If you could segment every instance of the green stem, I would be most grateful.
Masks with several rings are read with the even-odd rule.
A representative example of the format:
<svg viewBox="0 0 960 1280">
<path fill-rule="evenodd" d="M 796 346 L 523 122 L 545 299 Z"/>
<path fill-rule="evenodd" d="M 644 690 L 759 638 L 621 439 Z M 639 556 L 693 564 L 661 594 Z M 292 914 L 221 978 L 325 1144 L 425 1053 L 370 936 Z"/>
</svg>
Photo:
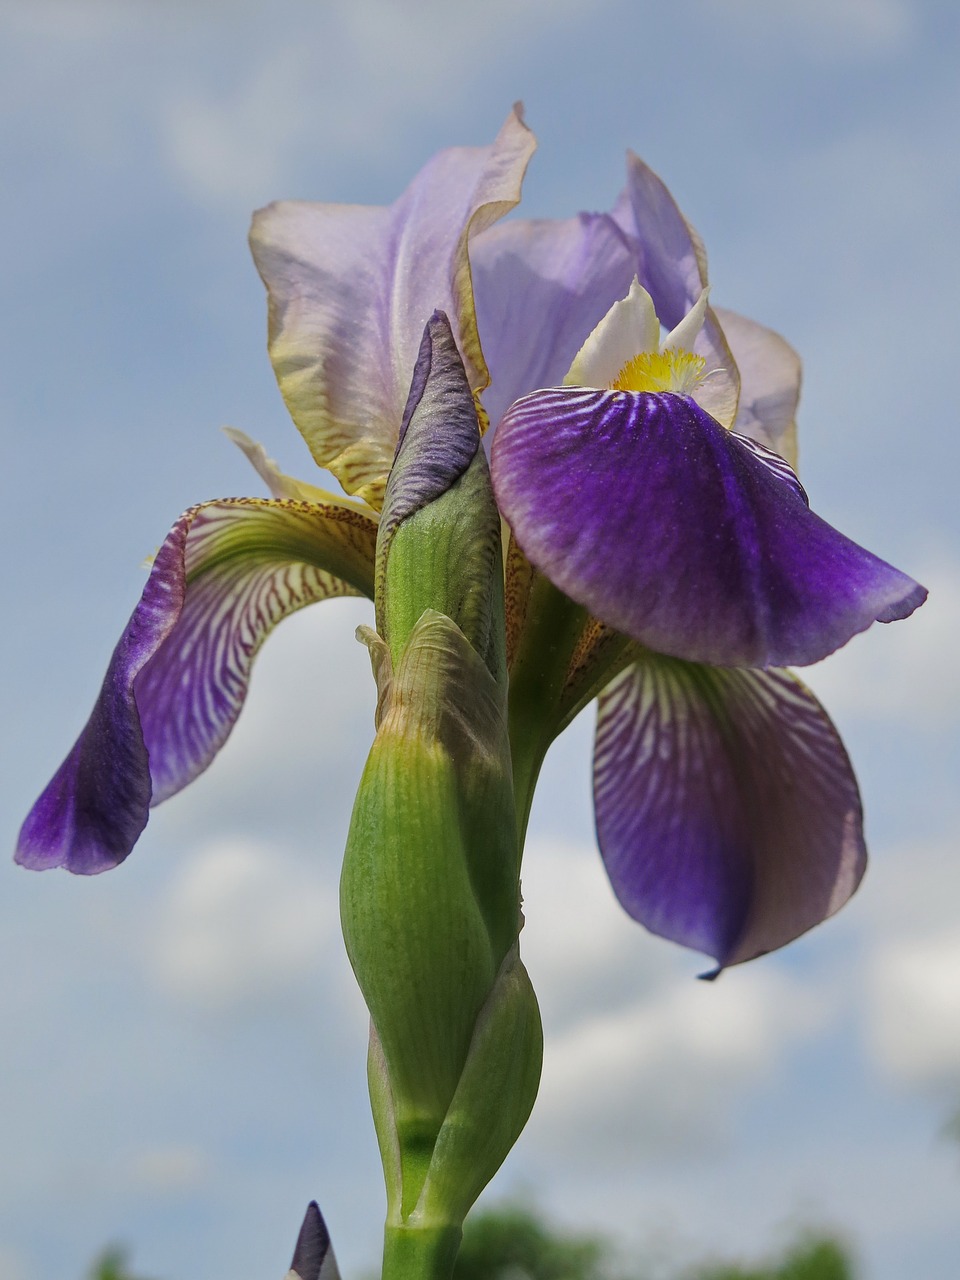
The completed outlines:
<svg viewBox="0 0 960 1280">
<path fill-rule="evenodd" d="M 450 1280 L 462 1238 L 462 1228 L 454 1225 L 432 1226 L 419 1226 L 409 1223 L 399 1226 L 388 1225 L 385 1229 L 382 1280 Z"/>
<path fill-rule="evenodd" d="M 509 722 L 519 843 L 522 849 L 535 787 L 546 752 L 559 730 L 560 708 L 570 661 L 588 618 L 586 611 L 565 596 L 545 578 L 537 573 L 531 585 L 521 641 L 511 668 L 509 690 Z"/>
</svg>

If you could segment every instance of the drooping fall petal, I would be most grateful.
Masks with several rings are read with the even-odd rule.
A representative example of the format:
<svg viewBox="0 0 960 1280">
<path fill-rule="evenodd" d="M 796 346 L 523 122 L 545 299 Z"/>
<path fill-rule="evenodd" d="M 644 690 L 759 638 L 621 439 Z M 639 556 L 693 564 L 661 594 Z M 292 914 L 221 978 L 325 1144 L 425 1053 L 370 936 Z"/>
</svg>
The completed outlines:
<svg viewBox="0 0 960 1280">
<path fill-rule="evenodd" d="M 242 707 L 253 660 L 267 634 L 282 619 L 305 605 L 334 595 L 372 594 L 376 522 L 351 506 L 233 498 L 187 510 L 174 526 L 156 557 L 142 597 L 115 650 L 94 711 L 74 747 L 29 814 L 20 833 L 16 861 L 36 870 L 60 865 L 80 874 L 93 874 L 118 864 L 128 855 L 147 821 L 149 806 L 173 794 L 205 769 L 226 739 Z"/>
<path fill-rule="evenodd" d="M 556 586 L 602 621 L 657 652 L 716 665 L 765 667 L 810 664 L 827 655 L 873 622 L 904 618 L 924 600 L 926 591 L 907 576 L 843 536 L 810 511 L 798 482 L 784 462 L 715 423 L 691 398 L 675 395 L 559 388 L 528 395 L 512 407 L 496 430 L 492 455 L 492 476 L 498 503 L 524 553 Z"/>
<path fill-rule="evenodd" d="M 594 789 L 598 839 L 611 882 L 624 909 L 653 932 L 713 956 L 721 967 L 744 961 L 781 946 L 836 912 L 857 888 L 866 864 L 858 786 L 838 734 L 817 700 L 791 673 L 781 670 L 753 671 L 710 668 L 649 654 L 617 678 L 600 698 L 594 761 Z"/>
<path fill-rule="evenodd" d="M 446 149 L 432 158 L 393 205 L 383 208 L 292 202 L 273 204 L 255 215 L 250 239 L 254 257 L 269 294 L 269 341 L 271 357 L 283 396 L 316 461 L 336 474 L 346 490 L 379 507 L 393 456 L 423 326 L 438 306 L 449 314 L 473 392 L 489 381 L 476 326 L 467 243 L 519 202 L 521 180 L 536 143 L 515 109 L 490 146 Z"/>
</svg>

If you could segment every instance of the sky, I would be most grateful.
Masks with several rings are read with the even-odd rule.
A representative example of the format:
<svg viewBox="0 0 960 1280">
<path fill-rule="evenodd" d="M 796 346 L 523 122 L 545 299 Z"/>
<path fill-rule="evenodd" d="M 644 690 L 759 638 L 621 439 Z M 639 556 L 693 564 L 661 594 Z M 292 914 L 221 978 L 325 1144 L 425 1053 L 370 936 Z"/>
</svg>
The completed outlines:
<svg viewBox="0 0 960 1280">
<path fill-rule="evenodd" d="M 704 959 L 646 934 L 617 908 L 594 846 L 589 785 L 591 711 L 556 744 L 544 770 L 524 865 L 524 957 L 540 999 L 546 1034 L 543 1086 L 532 1120 L 484 1199 L 527 1196 L 572 1230 L 608 1230 L 650 1268 L 711 1253 L 761 1257 L 808 1225 L 840 1232 L 866 1280 L 954 1280 L 960 1255 L 960 1147 L 949 1131 L 960 1105 L 960 862 L 958 855 L 960 544 L 953 480 L 960 460 L 952 387 L 957 368 L 960 11 L 948 0 L 593 0 L 488 0 L 482 11 L 434 1 L 0 0 L 0 416 L 4 445 L 2 574 L 11 619 L 3 631 L 0 811 L 5 846 L 86 719 L 113 645 L 142 587 L 145 562 L 181 510 L 204 498 L 263 493 L 260 481 L 218 428 L 247 430 L 291 473 L 316 480 L 306 448 L 286 415 L 265 352 L 265 298 L 245 244 L 251 211 L 276 197 L 388 203 L 438 147 L 490 141 L 516 98 L 541 141 L 524 189 L 527 215 L 561 216 L 614 203 L 630 146 L 664 178 L 707 244 L 714 300 L 780 330 L 804 356 L 800 473 L 819 514 L 929 586 L 931 599 L 910 622 L 875 628 L 805 675 L 842 730 L 862 784 L 872 862 L 862 889 L 839 916 L 783 951 L 699 984 Z M 307 1200 L 320 1200 L 347 1280 L 376 1266 L 384 1196 L 363 1079 L 367 1020 L 339 939 L 336 884 L 353 791 L 372 736 L 374 689 L 354 629 L 369 607 L 337 600 L 287 620 L 264 648 L 240 725 L 208 774 L 156 811 L 136 851 L 119 870 L 91 881 L 0 864 L 0 1280 L 77 1277 L 108 1240 L 129 1243 L 137 1269 L 160 1280 L 281 1277 Z"/>
</svg>

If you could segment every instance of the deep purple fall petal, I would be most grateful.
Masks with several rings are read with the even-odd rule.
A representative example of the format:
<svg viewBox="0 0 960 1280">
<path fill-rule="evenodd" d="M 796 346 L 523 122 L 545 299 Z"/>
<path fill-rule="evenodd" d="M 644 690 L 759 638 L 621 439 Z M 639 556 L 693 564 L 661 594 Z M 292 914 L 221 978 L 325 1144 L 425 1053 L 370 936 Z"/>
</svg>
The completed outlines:
<svg viewBox="0 0 960 1280">
<path fill-rule="evenodd" d="M 114 651 L 96 705 L 77 742 L 31 810 L 19 833 L 16 862 L 36 870 L 63 865 L 80 874 L 92 874 L 118 864 L 127 856 L 147 822 L 151 785 L 148 758 L 133 690 L 134 679 L 172 631 L 184 601 L 183 555 L 190 523 L 188 512 L 178 520 L 155 558 L 143 595 Z"/>
<path fill-rule="evenodd" d="M 253 660 L 267 634 L 279 621 L 304 605 L 335 595 L 372 594 L 376 521 L 350 506 L 235 498 L 192 508 L 179 519 L 157 555 L 141 599 L 113 655 L 97 703 L 76 744 L 27 817 L 18 840 L 17 862 L 36 870 L 60 865 L 78 874 L 94 874 L 123 862 L 146 824 L 150 806 L 173 794 L 205 769 L 228 736 L 243 704 Z"/>
<path fill-rule="evenodd" d="M 618 677 L 600 698 L 594 761 L 595 809 L 599 844 L 614 890 L 627 912 L 653 932 L 714 957 L 721 967 L 751 959 L 785 944 L 837 911 L 860 884 L 866 860 L 859 793 L 848 757 L 832 723 L 813 695 L 789 671 L 716 669 L 650 655 Z"/>
<path fill-rule="evenodd" d="M 498 503 L 528 559 L 558 587 L 602 621 L 657 652 L 715 665 L 760 667 L 810 664 L 829 654 L 872 623 L 908 616 L 926 597 L 925 588 L 843 536 L 809 510 L 798 482 L 782 461 L 723 428 L 688 397 L 560 387 L 526 396 L 511 408 L 497 429 L 492 452 L 492 477 Z"/>
</svg>

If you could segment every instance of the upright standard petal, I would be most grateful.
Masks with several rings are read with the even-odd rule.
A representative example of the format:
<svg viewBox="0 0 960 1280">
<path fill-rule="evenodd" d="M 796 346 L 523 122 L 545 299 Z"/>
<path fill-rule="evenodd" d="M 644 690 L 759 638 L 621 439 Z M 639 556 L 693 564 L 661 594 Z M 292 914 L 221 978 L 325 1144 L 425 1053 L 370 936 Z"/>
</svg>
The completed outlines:
<svg viewBox="0 0 960 1280">
<path fill-rule="evenodd" d="M 906 617 L 925 599 L 925 588 L 834 530 L 809 510 L 803 491 L 783 460 L 720 426 L 690 398 L 676 395 L 561 388 L 537 392 L 517 402 L 499 425 L 492 449 L 492 477 L 498 503 L 524 553 L 557 587 L 604 622 L 657 652 L 716 665 L 765 667 L 808 664 L 818 661 L 874 622 Z"/>
<path fill-rule="evenodd" d="M 801 361 L 794 349 L 777 333 L 747 318 L 718 307 L 716 311 L 740 373 L 741 391 L 734 430 L 755 440 L 780 454 L 796 470 L 797 464 L 796 415 L 801 383 Z"/>
<path fill-rule="evenodd" d="M 668 189 L 658 176 L 632 152 L 627 153 L 627 184 L 612 214 L 635 249 L 639 281 L 652 297 L 658 317 L 668 329 L 675 329 L 692 309 L 708 281 L 706 252 L 698 234 L 682 213 Z M 724 397 L 726 411 L 731 422 L 736 414 L 739 391 L 739 377 L 724 331 L 712 308 L 708 308 L 694 347 L 695 352 L 705 358 L 707 368 L 728 368 L 736 380 Z"/>
<path fill-rule="evenodd" d="M 585 213 L 566 220 L 510 220 L 489 229 L 471 243 L 470 250 L 478 324 L 491 383 L 483 394 L 483 404 L 494 427 L 513 401 L 537 388 L 560 384 L 583 342 L 615 302 L 626 294 L 637 268 L 635 249 L 610 215 Z"/>
<path fill-rule="evenodd" d="M 491 146 L 447 149 L 432 158 L 394 205 L 382 208 L 290 202 L 271 205 L 255 215 L 250 239 L 254 257 L 269 294 L 269 341 L 271 357 L 284 400 L 318 463 L 335 473 L 346 489 L 379 507 L 394 451 L 423 327 L 438 306 L 449 314 L 473 392 L 489 381 L 477 333 L 467 243 L 515 205 L 535 141 L 515 109 Z"/>
<path fill-rule="evenodd" d="M 638 258 L 637 272 L 640 282 L 652 297 L 658 316 L 671 329 L 680 323 L 708 282 L 706 254 L 700 237 L 684 216 L 664 183 L 637 155 L 627 151 L 627 184 L 612 214 L 634 247 Z"/>
<path fill-rule="evenodd" d="M 600 698 L 594 761 L 595 810 L 599 843 L 614 890 L 627 912 L 653 932 L 714 957 L 721 967 L 745 961 L 784 945 L 837 911 L 857 888 L 866 864 L 858 786 L 839 736 L 817 699 L 790 673 L 782 670 L 754 671 L 709 668 L 648 654 L 617 678 Z"/>
<path fill-rule="evenodd" d="M 128 855 L 147 821 L 149 806 L 173 794 L 205 769 L 226 739 L 242 707 L 253 660 L 267 634 L 280 620 L 307 604 L 335 595 L 372 595 L 376 521 L 351 506 L 234 498 L 193 508 L 179 519 L 156 556 L 143 596 L 115 650 L 94 711 L 74 747 L 29 814 L 20 833 L 16 861 L 37 870 L 60 865 L 76 873 L 93 874 L 117 865 Z"/>
</svg>

